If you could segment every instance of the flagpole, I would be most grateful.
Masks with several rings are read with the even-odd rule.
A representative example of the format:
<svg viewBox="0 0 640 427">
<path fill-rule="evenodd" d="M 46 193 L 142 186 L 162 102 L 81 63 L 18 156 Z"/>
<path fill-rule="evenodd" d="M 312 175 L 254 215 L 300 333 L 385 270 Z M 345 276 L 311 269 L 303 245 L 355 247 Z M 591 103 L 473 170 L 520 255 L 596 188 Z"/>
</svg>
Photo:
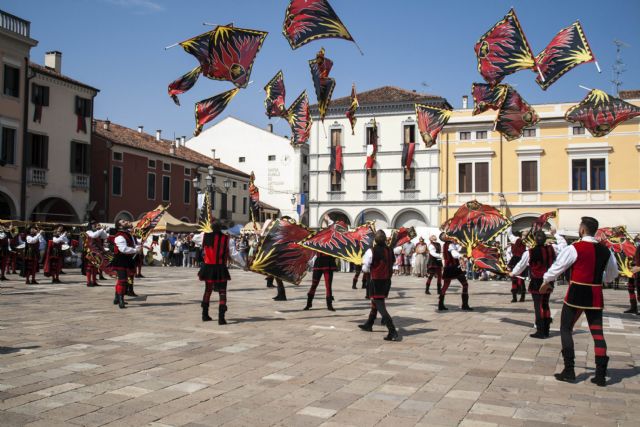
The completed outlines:
<svg viewBox="0 0 640 427">
<path fill-rule="evenodd" d="M 164 50 L 167 50 L 177 46 L 183 42 L 178 42 L 176 43 L 175 43 L 165 47 Z M 203 22 L 202 25 L 207 26 L 220 26 L 217 24 L 215 24 Z M 225 26 L 232 27 L 233 27 L 233 22 L 228 24 Z M 190 38 L 191 39 L 186 39 L 188 40 L 192 39 Z"/>
<path fill-rule="evenodd" d="M 353 40 L 353 42 L 359 51 L 362 56 L 364 56 L 364 52 L 363 51 L 355 40 Z"/>
<path fill-rule="evenodd" d="M 543 83 L 544 81 L 545 83 L 545 79 L 538 65 L 536 63 L 536 70 L 537 70 L 540 77 Z"/>
<path fill-rule="evenodd" d="M 591 91 L 592 89 L 582 85 L 578 85 L 578 87 L 588 91 Z"/>
<path fill-rule="evenodd" d="M 601 73 L 601 69 L 598 63 L 598 61 L 594 61 L 594 63 L 597 69 L 598 73 Z"/>
</svg>

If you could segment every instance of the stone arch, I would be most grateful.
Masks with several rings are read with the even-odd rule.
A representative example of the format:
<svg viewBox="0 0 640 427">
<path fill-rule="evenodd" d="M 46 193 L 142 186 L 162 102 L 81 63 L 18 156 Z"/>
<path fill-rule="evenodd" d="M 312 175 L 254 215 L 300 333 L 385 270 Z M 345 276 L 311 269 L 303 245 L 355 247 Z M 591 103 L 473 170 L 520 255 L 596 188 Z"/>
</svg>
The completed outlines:
<svg viewBox="0 0 640 427">
<path fill-rule="evenodd" d="M 9 194 L 0 191 L 0 219 L 13 219 L 17 218 L 16 206 L 13 200 Z"/>
<path fill-rule="evenodd" d="M 387 215 L 383 212 L 377 209 L 373 209 L 369 208 L 364 210 L 357 215 L 356 220 L 356 225 L 360 225 L 368 221 L 375 221 L 375 225 L 376 229 L 385 229 L 390 228 L 389 220 Z"/>
<path fill-rule="evenodd" d="M 120 220 L 123 219 L 129 221 L 134 221 L 134 217 L 129 211 L 123 210 L 119 212 L 114 216 L 114 223 L 116 223 Z"/>
<path fill-rule="evenodd" d="M 407 227 L 425 227 L 429 226 L 429 222 L 423 213 L 415 209 L 410 208 L 408 209 L 404 209 L 398 212 L 395 216 L 392 222 L 394 228 Z"/>
<path fill-rule="evenodd" d="M 34 208 L 29 218 L 31 221 L 50 222 L 79 223 L 80 219 L 72 205 L 64 199 L 56 197 L 50 197 L 39 202 Z"/>
<path fill-rule="evenodd" d="M 530 213 L 523 213 L 510 217 L 513 223 L 511 227 L 513 231 L 524 231 L 529 230 L 533 222 L 538 219 L 541 214 L 539 213 L 532 212 Z M 553 218 L 551 218 L 546 222 L 542 229 L 548 230 L 550 227 L 555 226 L 555 222 Z"/>
<path fill-rule="evenodd" d="M 339 220 L 345 222 L 348 227 L 352 224 L 352 220 L 346 211 L 339 209 L 330 209 L 324 213 L 320 217 L 319 226 L 322 227 L 324 226 L 323 223 L 327 217 L 328 218 L 335 222 Z"/>
</svg>

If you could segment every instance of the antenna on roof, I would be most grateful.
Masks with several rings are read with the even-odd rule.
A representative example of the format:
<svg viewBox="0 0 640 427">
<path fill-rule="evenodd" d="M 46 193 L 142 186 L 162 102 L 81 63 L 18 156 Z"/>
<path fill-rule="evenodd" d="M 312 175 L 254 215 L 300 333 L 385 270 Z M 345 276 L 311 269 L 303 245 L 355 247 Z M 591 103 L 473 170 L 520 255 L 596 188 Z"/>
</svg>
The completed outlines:
<svg viewBox="0 0 640 427">
<path fill-rule="evenodd" d="M 616 96 L 618 96 L 623 83 L 621 79 L 621 74 L 626 71 L 626 67 L 623 61 L 622 56 L 622 48 L 631 47 L 630 45 L 618 39 L 614 39 L 613 43 L 615 44 L 616 48 L 616 59 L 612 67 L 612 78 L 611 82 L 613 85 Z"/>
</svg>

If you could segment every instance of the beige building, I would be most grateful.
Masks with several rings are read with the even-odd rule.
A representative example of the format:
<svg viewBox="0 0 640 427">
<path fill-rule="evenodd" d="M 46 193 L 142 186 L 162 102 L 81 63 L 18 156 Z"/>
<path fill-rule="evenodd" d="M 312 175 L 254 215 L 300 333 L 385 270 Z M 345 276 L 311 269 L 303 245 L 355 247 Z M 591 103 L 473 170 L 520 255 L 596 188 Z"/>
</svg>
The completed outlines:
<svg viewBox="0 0 640 427">
<path fill-rule="evenodd" d="M 25 216 L 25 208 L 22 203 L 26 189 L 24 182 L 23 154 L 26 119 L 25 109 L 28 96 L 28 67 L 30 51 L 38 42 L 30 37 L 30 22 L 0 10 L 0 82 L 2 82 L 2 92 L 0 92 L 0 218 L 20 218 Z"/>
<path fill-rule="evenodd" d="M 93 100 L 99 90 L 61 74 L 62 54 L 56 51 L 46 53 L 44 66 L 30 62 L 30 93 L 27 118 L 28 128 L 25 164 L 27 168 L 26 175 L 27 192 L 25 203 L 27 217 L 32 220 L 70 222 L 81 222 L 87 219 L 86 214 L 89 209 L 90 167 L 90 149 L 92 126 Z"/>
</svg>

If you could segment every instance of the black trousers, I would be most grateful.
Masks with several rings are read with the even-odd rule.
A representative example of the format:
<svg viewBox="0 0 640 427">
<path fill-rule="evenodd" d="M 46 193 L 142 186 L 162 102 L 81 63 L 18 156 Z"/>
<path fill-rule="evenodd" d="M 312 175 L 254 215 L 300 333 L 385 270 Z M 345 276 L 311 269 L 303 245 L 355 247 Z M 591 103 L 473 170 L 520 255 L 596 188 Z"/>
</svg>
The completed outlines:
<svg viewBox="0 0 640 427">
<path fill-rule="evenodd" d="M 536 327 L 541 328 L 545 327 L 547 321 L 551 319 L 551 316 L 549 304 L 550 295 L 549 293 L 541 294 L 537 292 L 532 292 L 531 295 L 533 300 L 535 316 L 535 321 Z"/>
<path fill-rule="evenodd" d="M 584 311 L 592 337 L 594 341 L 594 350 L 595 356 L 606 356 L 606 352 L 607 346 L 604 338 L 602 322 L 603 322 L 603 310 L 599 310 L 589 309 L 585 310 L 569 306 L 564 303 L 561 315 L 561 323 L 560 327 L 562 348 L 564 350 L 574 351 L 574 343 L 572 335 L 574 326 Z"/>
</svg>

